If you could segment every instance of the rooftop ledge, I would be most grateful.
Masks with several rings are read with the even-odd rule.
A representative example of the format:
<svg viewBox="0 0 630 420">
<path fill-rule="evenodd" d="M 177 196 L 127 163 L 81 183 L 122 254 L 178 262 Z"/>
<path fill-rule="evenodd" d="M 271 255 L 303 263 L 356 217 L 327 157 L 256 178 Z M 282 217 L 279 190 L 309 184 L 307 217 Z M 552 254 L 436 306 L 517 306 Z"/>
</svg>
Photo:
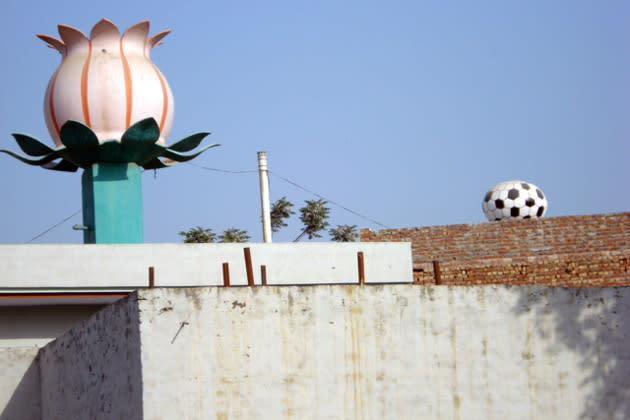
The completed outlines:
<svg viewBox="0 0 630 420">
<path fill-rule="evenodd" d="M 134 289 L 149 287 L 150 277 L 154 287 L 224 286 L 224 265 L 226 262 L 231 286 L 245 286 L 249 284 L 244 250 L 250 249 L 253 285 L 263 284 L 261 267 L 264 266 L 266 285 L 346 284 L 358 283 L 361 264 L 365 283 L 409 283 L 413 282 L 411 248 L 410 242 L 382 243 L 332 243 L 307 243 L 183 244 L 111 244 L 77 245 L 57 244 L 35 245 L 0 245 L 0 266 L 2 270 L 0 281 L 0 306 L 15 302 L 23 302 L 44 297 L 46 302 L 68 303 L 87 300 L 112 301 Z M 359 262 L 358 253 L 362 253 L 363 264 Z"/>
</svg>

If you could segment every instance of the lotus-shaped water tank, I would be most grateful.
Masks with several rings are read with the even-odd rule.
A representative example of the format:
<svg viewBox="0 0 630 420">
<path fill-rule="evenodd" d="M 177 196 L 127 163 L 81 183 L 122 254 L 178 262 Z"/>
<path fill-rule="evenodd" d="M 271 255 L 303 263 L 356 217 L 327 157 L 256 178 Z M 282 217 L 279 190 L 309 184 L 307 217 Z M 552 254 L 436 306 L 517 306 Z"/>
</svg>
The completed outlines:
<svg viewBox="0 0 630 420">
<path fill-rule="evenodd" d="M 160 133 L 158 142 L 164 144 L 172 124 L 174 108 L 173 96 L 166 79 L 150 59 L 150 52 L 171 30 L 164 30 L 148 38 L 149 23 L 146 19 L 130 27 L 121 37 L 118 28 L 110 20 L 102 19 L 92 28 L 89 39 L 78 29 L 65 25 L 57 25 L 61 40 L 51 36 L 40 34 L 36 35 L 62 54 L 61 63 L 49 81 L 44 100 L 44 112 L 47 126 L 55 145 L 61 145 L 61 128 L 68 119 L 79 122 L 90 128 L 101 142 L 112 139 L 120 141 L 123 133 L 133 124 L 147 118 L 154 118 L 158 124 Z"/>
<path fill-rule="evenodd" d="M 164 144 L 171 127 L 174 105 L 171 91 L 163 75 L 149 58 L 150 52 L 171 30 L 165 30 L 147 38 L 150 23 L 145 20 L 130 27 L 121 37 L 118 29 L 110 20 L 102 19 L 92 28 L 90 40 L 79 30 L 66 25 L 58 25 L 61 40 L 47 35 L 37 35 L 62 54 L 62 61 L 50 80 L 45 94 L 44 111 L 47 127 L 56 147 L 52 149 L 26 134 L 13 134 L 20 148 L 33 159 L 7 150 L 0 150 L 28 164 L 41 166 L 47 169 L 66 171 L 75 171 L 80 167 L 85 169 L 96 163 L 132 163 L 147 169 L 156 169 L 192 159 L 205 150 L 218 144 L 207 145 L 191 155 L 181 154 L 196 148 L 208 133 L 204 132 L 194 134 L 170 146 Z"/>
</svg>

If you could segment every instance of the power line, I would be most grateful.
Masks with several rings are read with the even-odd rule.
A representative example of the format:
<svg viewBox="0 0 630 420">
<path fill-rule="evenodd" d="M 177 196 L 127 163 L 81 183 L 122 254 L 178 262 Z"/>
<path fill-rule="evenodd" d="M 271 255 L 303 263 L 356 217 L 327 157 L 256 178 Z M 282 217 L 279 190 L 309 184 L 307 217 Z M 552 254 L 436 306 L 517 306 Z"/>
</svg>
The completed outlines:
<svg viewBox="0 0 630 420">
<path fill-rule="evenodd" d="M 268 173 L 269 173 L 290 184 L 296 187 L 327 201 L 328 202 L 341 208 L 346 211 L 372 223 L 387 229 L 389 229 L 389 227 L 373 219 L 361 214 L 342 205 L 296 183 L 268 169 Z M 257 173 L 259 170 L 242 170 L 238 171 L 207 167 L 187 162 L 190 165 L 203 169 L 217 172 L 234 174 L 251 173 Z"/>
<path fill-rule="evenodd" d="M 195 164 L 190 162 L 185 162 L 189 165 L 206 170 L 224 173 L 234 174 L 251 173 L 258 173 L 258 170 L 242 170 L 238 171 L 234 170 L 230 170 L 215 168 L 208 167 Z"/>
<path fill-rule="evenodd" d="M 314 195 L 349 212 L 359 217 L 369 221 L 384 228 L 389 229 L 389 227 L 377 221 L 359 213 L 348 208 L 313 191 L 306 188 L 278 174 L 274 172 L 269 170 L 268 172 L 282 180 L 304 191 Z"/>
<path fill-rule="evenodd" d="M 313 191 L 304 187 L 289 179 L 269 170 L 268 172 L 278 178 L 300 189 L 341 208 L 346 211 L 372 223 L 382 227 L 388 229 L 389 227 L 373 219 L 348 208 Z M 229 170 L 202 166 L 187 162 L 190 165 L 202 169 L 217 172 L 232 174 L 258 173 L 258 170 Z M 44 235 L 67 221 L 83 211 L 79 210 L 54 225 L 40 233 L 25 243 L 30 243 Z"/>
<path fill-rule="evenodd" d="M 321 195 L 298 184 L 268 169 L 268 173 L 272 174 L 282 180 L 304 191 L 314 195 L 349 212 L 350 213 L 369 221 L 374 224 L 375 224 L 384 228 L 389 228 L 389 227 L 373 219 L 363 215 Z M 239 171 L 214 168 L 207 167 L 187 162 L 189 165 L 197 167 L 203 169 L 217 172 L 234 174 L 251 173 L 257 173 L 259 170 L 239 170 Z"/>
<path fill-rule="evenodd" d="M 67 221 L 78 214 L 82 212 L 82 210 L 77 211 L 71 215 L 65 218 L 51 227 L 42 232 L 31 239 L 24 243 L 30 243 L 54 229 Z"/>
</svg>

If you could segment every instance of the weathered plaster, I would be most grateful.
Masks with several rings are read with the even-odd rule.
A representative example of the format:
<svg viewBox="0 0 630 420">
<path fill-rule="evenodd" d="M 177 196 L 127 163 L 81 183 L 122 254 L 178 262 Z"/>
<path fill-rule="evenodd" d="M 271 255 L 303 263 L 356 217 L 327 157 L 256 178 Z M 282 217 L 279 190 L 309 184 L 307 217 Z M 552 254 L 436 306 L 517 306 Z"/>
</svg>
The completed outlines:
<svg viewBox="0 0 630 420">
<path fill-rule="evenodd" d="M 141 324 L 145 419 L 158 419 L 179 416 L 186 418 L 362 418 L 485 419 L 577 418 L 586 413 L 591 418 L 624 418 L 630 379 L 630 343 L 630 289 L 575 289 L 491 286 L 471 287 L 357 286 L 167 289 L 140 291 Z M 618 374 L 599 370 L 607 363 L 619 370 Z M 580 318 L 598 325 L 592 328 L 579 323 Z M 599 397 L 600 411 L 588 406 Z M 601 397 L 600 392 L 617 390 L 611 394 Z"/>
<path fill-rule="evenodd" d="M 102 311 L 47 346 L 41 356 L 43 419 L 78 418 L 78 413 L 90 413 L 89 418 L 117 417 L 133 419 L 345 418 L 502 419 L 563 418 L 624 419 L 630 410 L 630 288 L 566 288 L 493 286 L 457 287 L 401 285 L 323 285 L 319 286 L 161 288 L 140 290 Z"/>
<path fill-rule="evenodd" d="M 139 321 L 139 313 L 135 296 L 113 303 L 42 348 L 40 355 L 41 389 L 42 401 L 42 419 L 108 419 L 117 418 L 131 420 L 142 419 L 142 378 Z"/>
</svg>

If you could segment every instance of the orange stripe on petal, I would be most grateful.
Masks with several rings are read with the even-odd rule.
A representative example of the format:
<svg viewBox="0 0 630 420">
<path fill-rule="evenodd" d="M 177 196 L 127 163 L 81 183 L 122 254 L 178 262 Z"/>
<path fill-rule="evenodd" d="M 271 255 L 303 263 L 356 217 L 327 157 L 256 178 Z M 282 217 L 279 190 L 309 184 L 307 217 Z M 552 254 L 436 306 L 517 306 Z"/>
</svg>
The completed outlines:
<svg viewBox="0 0 630 420">
<path fill-rule="evenodd" d="M 162 76 L 162 74 L 155 64 L 149 59 L 149 55 L 148 53 L 150 49 L 146 48 L 146 44 L 145 43 L 144 56 L 151 65 L 156 75 L 160 81 L 160 85 L 162 88 L 162 116 L 160 119 L 160 135 L 162 134 L 162 130 L 166 121 L 166 115 L 168 111 L 168 91 L 166 87 L 166 82 Z M 166 36 L 171 31 L 170 29 L 163 35 L 162 37 Z"/>
<path fill-rule="evenodd" d="M 161 74 L 160 75 L 158 71 L 158 75 L 160 82 L 161 86 L 163 95 L 163 106 L 162 115 L 160 123 L 159 128 L 160 133 L 162 133 L 166 118 L 168 110 L 168 94 L 165 81 L 164 80 Z"/>
<path fill-rule="evenodd" d="M 161 87 L 163 96 L 163 103 L 162 114 L 159 125 L 159 130 L 161 134 L 165 123 L 168 110 L 168 93 L 166 83 L 163 77 L 155 64 L 149 61 L 151 64 L 160 82 Z M 146 52 L 145 55 L 146 58 Z"/>
<path fill-rule="evenodd" d="M 124 55 L 122 39 L 121 38 L 120 45 L 120 53 L 122 61 L 124 77 L 125 86 L 126 102 L 126 128 L 130 127 L 133 102 L 133 89 L 131 73 L 128 61 Z"/>
<path fill-rule="evenodd" d="M 89 115 L 88 96 L 88 73 L 92 50 L 92 42 L 90 41 L 88 45 L 88 54 L 82 70 L 81 81 L 81 94 L 82 108 L 84 116 L 85 123 L 88 127 L 92 127 L 91 126 Z"/>
</svg>

